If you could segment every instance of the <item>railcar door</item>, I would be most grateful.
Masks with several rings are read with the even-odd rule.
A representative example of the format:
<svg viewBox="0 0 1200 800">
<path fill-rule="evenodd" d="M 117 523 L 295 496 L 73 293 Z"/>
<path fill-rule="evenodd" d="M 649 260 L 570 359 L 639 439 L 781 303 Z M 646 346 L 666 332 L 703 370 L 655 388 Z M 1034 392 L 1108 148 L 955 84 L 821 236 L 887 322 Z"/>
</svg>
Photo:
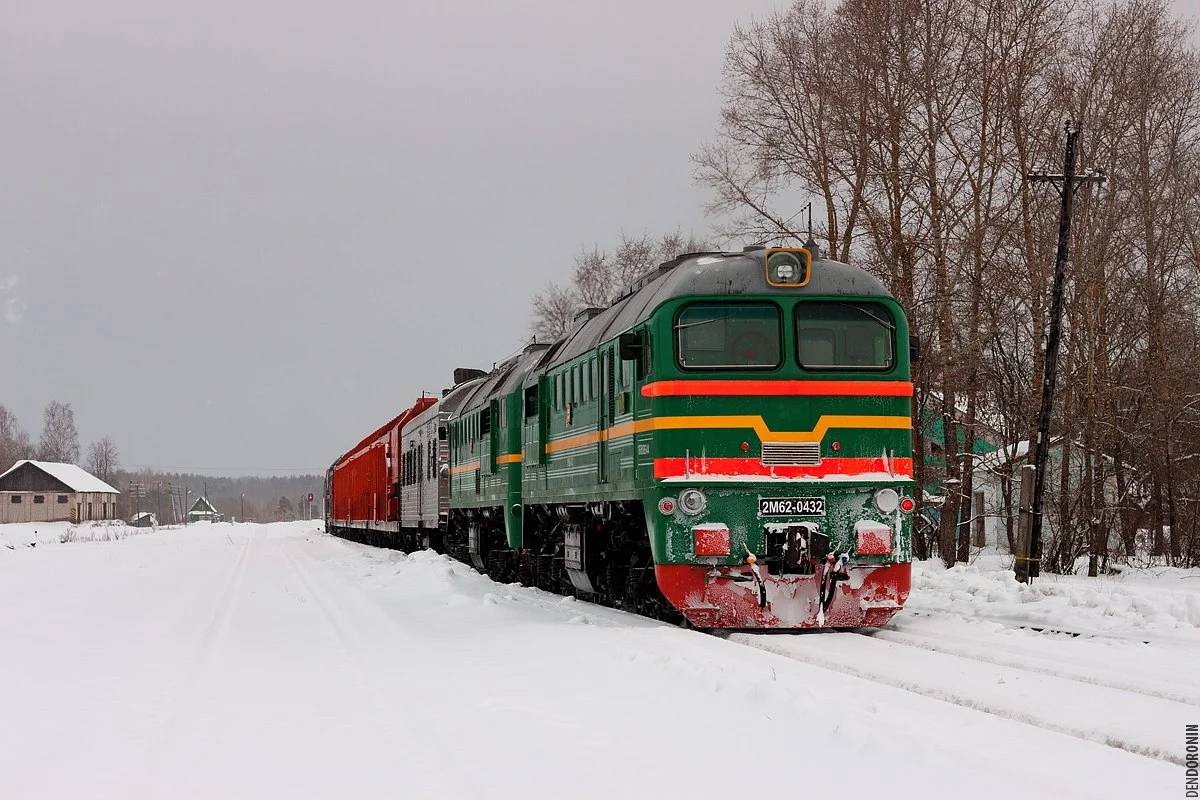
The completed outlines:
<svg viewBox="0 0 1200 800">
<path fill-rule="evenodd" d="M 497 470 L 497 461 L 502 439 L 501 434 L 504 422 L 500 412 L 500 404 L 498 399 L 492 399 L 490 403 L 487 415 L 489 430 L 489 442 L 488 473 L 494 475 Z"/>
<path fill-rule="evenodd" d="M 415 456 L 414 469 L 416 481 L 416 495 L 417 507 L 416 509 L 417 525 L 419 528 L 420 523 L 419 521 L 424 512 L 424 475 L 423 466 L 424 442 L 422 433 L 422 438 L 417 448 Z"/>
<path fill-rule="evenodd" d="M 598 456 L 597 463 L 599 484 L 608 483 L 608 459 L 609 455 L 608 430 L 611 426 L 615 413 L 615 364 L 613 347 L 609 345 L 601 351 L 601 395 L 599 399 L 598 418 Z"/>
</svg>

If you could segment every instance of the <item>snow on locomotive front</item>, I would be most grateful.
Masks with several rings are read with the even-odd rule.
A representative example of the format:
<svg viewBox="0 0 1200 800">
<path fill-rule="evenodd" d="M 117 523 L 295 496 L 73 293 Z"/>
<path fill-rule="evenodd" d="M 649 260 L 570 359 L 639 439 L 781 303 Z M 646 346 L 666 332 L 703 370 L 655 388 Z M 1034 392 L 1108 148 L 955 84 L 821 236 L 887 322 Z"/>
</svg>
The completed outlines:
<svg viewBox="0 0 1200 800">
<path fill-rule="evenodd" d="M 775 628 L 880 626 L 903 606 L 910 588 L 912 477 L 910 342 L 904 311 L 878 280 L 859 268 L 817 257 L 812 246 L 697 258 L 678 265 L 654 312 L 621 339 L 626 356 L 654 361 L 638 391 L 637 413 L 626 431 L 611 430 L 608 438 L 627 433 L 634 438 L 639 466 L 653 478 L 639 482 L 659 590 L 694 626 L 705 628 Z"/>
</svg>

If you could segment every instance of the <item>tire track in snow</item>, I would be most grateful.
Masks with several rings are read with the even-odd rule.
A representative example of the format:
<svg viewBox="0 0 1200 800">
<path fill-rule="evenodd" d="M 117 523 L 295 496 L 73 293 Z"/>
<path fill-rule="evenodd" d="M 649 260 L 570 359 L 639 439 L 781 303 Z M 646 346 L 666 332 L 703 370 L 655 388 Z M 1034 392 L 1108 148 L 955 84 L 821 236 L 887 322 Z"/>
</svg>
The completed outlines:
<svg viewBox="0 0 1200 800">
<path fill-rule="evenodd" d="M 171 688 L 159 735 L 155 737 L 148 754 L 146 769 L 140 772 L 138 789 L 131 796 L 147 795 L 153 784 L 161 785 L 166 777 L 159 775 L 164 756 L 172 750 L 177 738 L 180 720 L 189 716 L 188 712 L 194 705 L 193 697 L 195 690 L 212 664 L 227 635 L 240 592 L 244 583 L 252 548 L 262 538 L 260 529 L 242 543 L 236 562 L 219 595 L 219 599 L 199 637 L 198 645 L 189 659 L 182 678 Z"/>
<path fill-rule="evenodd" d="M 190 674 L 186 685 L 194 685 L 213 661 L 215 654 L 223 643 L 228 632 L 238 596 L 245 579 L 250 552 L 258 537 L 256 532 L 255 538 L 247 539 L 243 546 L 237 563 L 210 622 L 201 638 L 201 642 L 194 661 L 194 669 Z"/>
<path fill-rule="evenodd" d="M 855 633 L 782 635 L 734 633 L 729 640 L 815 666 L 1014 721 L 1177 765 L 1185 763 L 1176 740 L 1184 722 L 1195 717 L 1196 707 L 1169 700 L 1147 697 L 1048 675 L 1025 673 L 1033 681 L 1022 681 L 1019 676 L 1006 675 L 994 665 L 918 647 L 908 647 Z M 1125 730 L 1120 727 L 1122 720 L 1130 720 Z"/>
<path fill-rule="evenodd" d="M 331 597 L 327 587 L 322 587 L 310 567 L 304 564 L 292 551 L 293 539 L 279 539 L 280 549 L 296 576 L 303 590 L 325 619 L 354 667 L 360 682 L 374 698 L 388 697 L 388 690 L 392 685 L 377 674 L 382 659 L 371 653 L 373 637 L 364 635 L 357 627 L 353 619 L 344 614 L 343 604 Z M 414 703 L 398 709 L 396 732 L 408 741 L 411 749 L 422 753 L 442 765 L 441 771 L 467 784 L 468 796 L 485 797 L 489 795 L 487 788 L 470 773 L 458 770 L 453 748 L 438 731 L 437 724 Z M 339 584 L 343 599 L 349 594 L 350 588 Z M 406 723 L 400 721 L 405 718 L 411 721 Z"/>
</svg>

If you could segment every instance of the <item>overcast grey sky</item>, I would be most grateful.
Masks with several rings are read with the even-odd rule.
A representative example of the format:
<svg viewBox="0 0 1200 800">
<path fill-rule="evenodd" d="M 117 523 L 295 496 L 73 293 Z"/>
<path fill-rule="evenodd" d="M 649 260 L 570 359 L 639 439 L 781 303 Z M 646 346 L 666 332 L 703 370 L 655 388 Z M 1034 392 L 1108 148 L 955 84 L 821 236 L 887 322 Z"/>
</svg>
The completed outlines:
<svg viewBox="0 0 1200 800">
<path fill-rule="evenodd" d="M 47 400 L 73 403 L 83 445 L 107 433 L 118 443 L 124 464 L 214 470 L 316 471 L 425 390 L 441 390 L 455 366 L 489 367 L 526 338 L 530 295 L 551 279 L 564 276 L 582 243 L 608 243 L 619 234 L 706 228 L 703 191 L 692 184 L 689 154 L 715 130 L 722 54 L 733 25 L 775 8 L 776 0 L 612 0 L 594 4 L 552 0 L 388 2 L 19 2 L 0 1 L 0 397 L 36 440 Z"/>
<path fill-rule="evenodd" d="M 317 471 L 424 391 L 440 391 L 456 366 L 486 367 L 516 349 L 527 334 L 530 295 L 566 272 L 581 244 L 609 244 L 621 232 L 704 231 L 706 193 L 692 183 L 689 155 L 715 131 L 722 55 L 734 24 L 787 4 L 785 0 L 515 0 L 335 2 L 236 0 L 0 1 L 0 397 L 36 440 L 46 401 L 72 402 L 83 443 L 111 434 L 127 465 L 226 473 Z M 1175 0 L 1179 10 L 1195 15 L 1200 0 Z"/>
</svg>

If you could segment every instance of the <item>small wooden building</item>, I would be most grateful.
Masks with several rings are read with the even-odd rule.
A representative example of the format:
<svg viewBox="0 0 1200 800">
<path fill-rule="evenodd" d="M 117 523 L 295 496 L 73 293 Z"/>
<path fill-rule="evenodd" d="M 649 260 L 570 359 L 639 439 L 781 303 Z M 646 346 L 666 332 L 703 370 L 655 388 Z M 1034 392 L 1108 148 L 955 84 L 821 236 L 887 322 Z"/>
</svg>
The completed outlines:
<svg viewBox="0 0 1200 800">
<path fill-rule="evenodd" d="M 188 512 L 188 523 L 205 522 L 219 522 L 223 520 L 222 516 L 208 500 L 206 497 L 202 496 L 197 499 Z"/>
<path fill-rule="evenodd" d="M 0 523 L 106 520 L 116 518 L 119 491 L 73 464 L 21 460 L 0 477 Z"/>
</svg>

